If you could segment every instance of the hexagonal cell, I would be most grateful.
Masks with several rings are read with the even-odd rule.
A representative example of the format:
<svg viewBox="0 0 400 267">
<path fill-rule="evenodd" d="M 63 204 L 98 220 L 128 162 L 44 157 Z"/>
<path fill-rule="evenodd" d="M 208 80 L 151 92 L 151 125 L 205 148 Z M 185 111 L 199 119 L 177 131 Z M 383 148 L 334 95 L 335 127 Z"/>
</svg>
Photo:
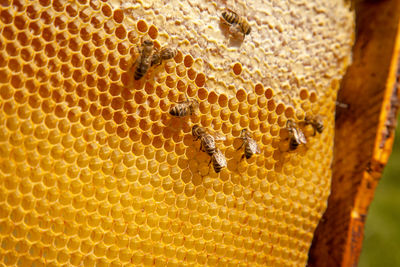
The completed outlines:
<svg viewBox="0 0 400 267">
<path fill-rule="evenodd" d="M 191 68 L 192 69 L 187 70 L 187 77 L 191 80 L 193 81 L 195 78 L 197 76 L 195 71 Z"/>
<path fill-rule="evenodd" d="M 3 37 L 7 39 L 8 40 L 14 40 L 16 36 L 17 32 L 17 29 L 16 29 L 11 25 L 9 26 L 4 27 L 2 33 Z"/>
<path fill-rule="evenodd" d="M 139 20 L 136 24 L 136 26 L 137 30 L 141 33 L 147 33 L 148 29 L 148 27 L 147 23 L 143 20 Z"/>
<path fill-rule="evenodd" d="M 44 24 L 49 24 L 53 23 L 55 15 L 55 12 L 53 10 L 49 9 L 42 12 L 41 16 L 41 20 L 42 20 Z"/>
<path fill-rule="evenodd" d="M 232 67 L 233 73 L 236 75 L 240 75 L 242 71 L 242 65 L 239 63 L 235 63 Z"/>
<path fill-rule="evenodd" d="M 124 19 L 124 14 L 122 10 L 118 9 L 116 9 L 115 11 L 114 9 L 114 14 L 113 16 L 114 20 L 118 23 L 122 23 Z"/>
<path fill-rule="evenodd" d="M 192 66 L 194 62 L 194 61 L 191 55 L 186 55 L 184 58 L 184 64 L 186 68 L 188 68 L 192 67 Z"/>
<path fill-rule="evenodd" d="M 7 9 L 5 9 L 0 12 L 0 17 L 1 21 L 5 24 L 9 24 L 12 23 L 13 19 L 13 15 L 11 10 Z"/>
</svg>

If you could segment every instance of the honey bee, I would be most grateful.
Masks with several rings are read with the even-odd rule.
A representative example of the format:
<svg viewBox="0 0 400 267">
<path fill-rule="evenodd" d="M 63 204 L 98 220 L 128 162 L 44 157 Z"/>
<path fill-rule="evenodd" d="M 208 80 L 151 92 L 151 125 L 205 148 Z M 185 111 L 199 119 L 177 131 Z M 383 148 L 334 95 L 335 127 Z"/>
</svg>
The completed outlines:
<svg viewBox="0 0 400 267">
<path fill-rule="evenodd" d="M 153 42 L 150 40 L 144 40 L 141 49 L 139 59 L 135 63 L 137 66 L 134 75 L 134 79 L 137 80 L 141 79 L 146 73 L 151 65 L 151 61 L 153 52 Z"/>
<path fill-rule="evenodd" d="M 226 8 L 226 10 L 222 12 L 222 19 L 225 24 L 230 25 L 230 32 L 234 34 L 235 35 L 238 33 L 242 34 L 243 38 L 245 37 L 243 36 L 250 34 L 251 30 L 251 26 L 249 24 L 246 19 L 239 15 L 235 12 L 228 8 Z"/>
<path fill-rule="evenodd" d="M 177 53 L 177 50 L 175 49 L 170 48 L 166 47 L 167 48 L 164 48 L 160 51 L 152 55 L 151 66 L 157 65 L 161 65 L 162 61 L 171 59 L 175 57 Z"/>
<path fill-rule="evenodd" d="M 286 128 L 289 134 L 289 148 L 290 150 L 294 150 L 301 144 L 306 144 L 307 142 L 303 132 L 298 128 L 297 127 L 296 123 L 291 120 L 288 120 L 286 126 Z"/>
<path fill-rule="evenodd" d="M 335 101 L 335 105 L 340 108 L 346 109 L 350 106 L 348 104 L 337 101 Z"/>
<path fill-rule="evenodd" d="M 220 172 L 222 168 L 227 166 L 227 162 L 225 157 L 222 153 L 217 147 L 211 157 L 209 165 L 212 161 L 213 165 L 213 167 L 216 173 L 218 173 Z"/>
<path fill-rule="evenodd" d="M 216 149 L 215 141 L 221 141 L 227 139 L 223 136 L 217 133 L 212 133 L 208 130 L 204 128 L 197 125 L 192 126 L 192 135 L 193 135 L 195 139 L 194 138 L 195 141 L 200 139 L 201 143 L 200 148 L 200 150 L 205 151 L 207 154 L 211 156 L 215 153 Z"/>
<path fill-rule="evenodd" d="M 242 145 L 238 148 L 238 150 L 245 146 L 244 153 L 242 157 L 242 159 L 243 159 L 245 155 L 247 160 L 248 159 L 254 154 L 258 154 L 261 153 L 260 149 L 257 143 L 251 136 L 247 129 L 243 129 L 241 132 L 241 136 L 240 137 L 243 141 Z"/>
<path fill-rule="evenodd" d="M 185 93 L 186 100 L 181 102 L 176 103 L 174 106 L 172 106 L 169 112 L 172 116 L 182 117 L 190 115 L 192 115 L 198 107 L 199 105 L 198 101 L 195 99 L 191 99 L 190 101 Z"/>
<path fill-rule="evenodd" d="M 313 126 L 314 130 L 314 135 L 317 133 L 315 132 L 322 133 L 324 129 L 323 121 L 322 123 L 322 118 L 319 116 L 311 117 L 313 116 L 306 116 L 305 121 L 306 124 L 309 124 Z"/>
</svg>

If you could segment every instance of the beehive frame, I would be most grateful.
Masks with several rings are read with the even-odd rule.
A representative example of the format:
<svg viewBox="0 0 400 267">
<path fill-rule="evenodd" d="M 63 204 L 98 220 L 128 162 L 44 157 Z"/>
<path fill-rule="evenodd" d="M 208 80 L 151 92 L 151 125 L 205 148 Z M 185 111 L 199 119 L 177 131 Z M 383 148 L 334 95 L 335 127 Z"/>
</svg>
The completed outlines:
<svg viewBox="0 0 400 267">
<path fill-rule="evenodd" d="M 399 1 L 354 1 L 354 5 L 357 15 L 357 23 L 356 42 L 354 48 L 354 61 L 344 78 L 338 98 L 350 104 L 351 108 L 339 111 L 337 115 L 335 143 L 335 158 L 333 164 L 332 193 L 328 202 L 328 208 L 316 231 L 310 253 L 309 266 L 353 266 L 357 265 L 362 246 L 365 222 L 367 218 L 368 208 L 374 196 L 374 192 L 382 175 L 383 170 L 391 153 L 398 113 L 400 94 L 399 86 L 400 70 L 400 5 Z"/>
</svg>

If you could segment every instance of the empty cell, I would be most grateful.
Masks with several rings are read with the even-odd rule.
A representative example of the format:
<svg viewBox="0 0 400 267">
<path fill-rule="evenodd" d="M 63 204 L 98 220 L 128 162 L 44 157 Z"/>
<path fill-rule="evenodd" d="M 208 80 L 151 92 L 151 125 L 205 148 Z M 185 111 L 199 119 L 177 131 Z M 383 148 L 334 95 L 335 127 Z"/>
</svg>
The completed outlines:
<svg viewBox="0 0 400 267">
<path fill-rule="evenodd" d="M 12 23 L 14 15 L 15 14 L 13 14 L 11 9 L 5 9 L 0 12 L 0 19 L 4 24 L 8 24 Z"/>
<path fill-rule="evenodd" d="M 14 40 L 17 34 L 17 30 L 11 25 L 9 26 L 4 27 L 2 33 L 3 37 L 7 39 L 8 40 Z"/>
<path fill-rule="evenodd" d="M 236 75 L 240 75 L 242 71 L 242 65 L 239 63 L 235 63 L 232 67 L 233 73 Z"/>
<path fill-rule="evenodd" d="M 198 88 L 199 87 L 203 87 L 205 83 L 206 79 L 204 74 L 202 73 L 200 73 L 196 75 L 195 82 Z"/>
<path fill-rule="evenodd" d="M 146 33 L 148 31 L 148 27 L 147 23 L 143 20 L 139 20 L 136 24 L 136 27 L 138 31 L 142 33 Z"/>
<path fill-rule="evenodd" d="M 69 16 L 69 17 L 73 18 L 77 16 L 78 14 L 78 6 L 74 3 L 67 5 L 66 8 L 66 12 Z"/>
<path fill-rule="evenodd" d="M 117 9 L 115 10 L 114 11 L 113 17 L 114 19 L 117 23 L 122 23 L 124 19 L 124 14 L 122 10 L 118 9 Z"/>
</svg>

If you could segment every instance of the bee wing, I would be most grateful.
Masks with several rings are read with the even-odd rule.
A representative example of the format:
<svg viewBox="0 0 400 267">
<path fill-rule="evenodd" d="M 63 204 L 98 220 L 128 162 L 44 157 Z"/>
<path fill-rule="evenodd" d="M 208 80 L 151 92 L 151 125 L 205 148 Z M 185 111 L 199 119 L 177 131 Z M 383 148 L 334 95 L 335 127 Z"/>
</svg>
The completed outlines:
<svg viewBox="0 0 400 267">
<path fill-rule="evenodd" d="M 238 16 L 237 12 L 236 12 L 231 9 L 227 7 L 226 10 L 227 10 L 232 13 L 233 13 Z"/>
<path fill-rule="evenodd" d="M 223 135 L 218 133 L 214 133 L 213 136 L 216 141 L 224 141 L 226 140 L 226 136 Z"/>
<path fill-rule="evenodd" d="M 249 146 L 251 150 L 253 153 L 254 154 L 260 154 L 261 152 L 260 148 L 255 140 L 251 139 L 249 141 Z"/>
<path fill-rule="evenodd" d="M 225 157 L 219 149 L 218 150 L 214 155 L 213 155 L 216 161 L 221 167 L 225 167 L 227 166 L 227 162 Z"/>
<path fill-rule="evenodd" d="M 307 142 L 307 141 L 304 134 L 300 129 L 296 129 L 296 139 L 300 142 L 298 143 L 306 144 Z"/>
<path fill-rule="evenodd" d="M 209 134 L 213 137 L 215 141 L 224 141 L 226 140 L 226 136 L 223 135 L 217 132 L 215 132 L 207 128 L 206 130 L 208 134 Z"/>
</svg>

